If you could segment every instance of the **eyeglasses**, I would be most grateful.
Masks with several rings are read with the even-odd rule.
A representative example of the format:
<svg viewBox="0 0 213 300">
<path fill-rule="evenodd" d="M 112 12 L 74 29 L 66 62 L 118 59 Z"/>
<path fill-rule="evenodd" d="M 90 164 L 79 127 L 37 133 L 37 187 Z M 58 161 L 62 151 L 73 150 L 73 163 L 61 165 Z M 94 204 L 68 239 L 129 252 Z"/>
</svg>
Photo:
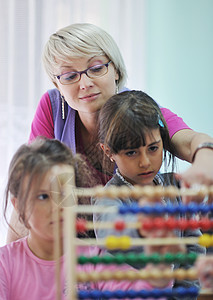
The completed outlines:
<svg viewBox="0 0 213 300">
<path fill-rule="evenodd" d="M 94 79 L 100 77 L 104 75 L 108 72 L 108 68 L 109 64 L 113 61 L 109 61 L 108 63 L 104 64 L 96 65 L 87 69 L 83 71 L 77 72 L 71 72 L 65 73 L 61 75 L 55 76 L 60 82 L 63 85 L 74 84 L 72 83 L 78 82 L 81 78 L 81 76 L 82 74 L 86 74 L 89 78 Z"/>
</svg>

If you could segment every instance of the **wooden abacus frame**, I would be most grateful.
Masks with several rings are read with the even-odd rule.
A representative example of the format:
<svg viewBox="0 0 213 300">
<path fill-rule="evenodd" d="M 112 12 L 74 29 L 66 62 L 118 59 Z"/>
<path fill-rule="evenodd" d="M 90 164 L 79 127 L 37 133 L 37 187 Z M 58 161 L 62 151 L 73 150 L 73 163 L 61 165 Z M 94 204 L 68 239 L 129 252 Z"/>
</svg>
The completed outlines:
<svg viewBox="0 0 213 300">
<path fill-rule="evenodd" d="M 131 189 L 127 187 L 114 187 L 105 188 L 101 187 L 89 188 L 75 188 L 75 176 L 71 167 L 71 172 L 72 184 L 68 186 L 63 187 L 63 195 L 68 195 L 70 200 L 66 201 L 66 207 L 63 207 L 64 211 L 64 238 L 64 249 L 65 249 L 67 288 L 68 293 L 67 295 L 67 299 L 77 300 L 77 294 L 76 290 L 77 282 L 77 275 L 76 271 L 77 261 L 76 246 L 81 245 L 104 245 L 104 240 L 89 239 L 77 240 L 76 235 L 76 217 L 78 213 L 92 214 L 95 212 L 103 213 L 103 207 L 81 206 L 76 205 L 78 196 L 109 197 L 129 197 L 131 196 L 135 198 L 148 197 L 152 199 L 162 197 L 191 196 L 205 197 L 206 195 L 213 196 L 213 186 L 208 187 L 202 186 L 196 186 L 195 188 L 187 189 L 179 189 L 172 186 L 166 187 L 137 187 Z M 187 244 L 193 244 L 198 242 L 198 238 L 161 238 L 159 239 L 134 239 L 132 245 L 161 245 L 182 243 Z M 61 299 L 60 296 L 60 279 L 59 246 L 59 221 L 55 232 L 55 257 L 57 262 L 56 268 L 57 300 Z M 199 297 L 200 300 L 208 299 L 213 296 L 210 291 L 202 290 Z M 110 210 L 107 206 L 107 213 L 112 212 L 117 212 L 117 208 L 113 207 Z M 192 269 L 191 278 L 196 277 L 196 271 Z M 58 217 L 58 211 L 55 216 Z"/>
</svg>

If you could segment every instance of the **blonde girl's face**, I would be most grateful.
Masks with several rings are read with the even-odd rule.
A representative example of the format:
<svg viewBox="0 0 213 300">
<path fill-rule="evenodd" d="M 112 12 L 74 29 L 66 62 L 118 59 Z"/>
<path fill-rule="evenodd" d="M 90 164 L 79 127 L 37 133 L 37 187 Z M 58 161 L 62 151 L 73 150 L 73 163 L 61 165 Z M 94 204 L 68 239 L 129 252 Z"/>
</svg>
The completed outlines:
<svg viewBox="0 0 213 300">
<path fill-rule="evenodd" d="M 77 82 L 67 85 L 63 85 L 56 77 L 56 81 L 59 91 L 63 95 L 69 106 L 78 111 L 80 116 L 82 114 L 95 113 L 100 110 L 102 106 L 111 96 L 115 94 L 116 88 L 116 81 L 119 77 L 114 67 L 113 63 L 108 64 L 108 72 L 104 75 L 100 77 L 93 79 L 89 78 L 86 74 L 81 74 L 81 79 Z M 64 74 L 68 72 L 76 72 L 83 71 L 91 67 L 102 64 L 105 64 L 109 62 L 109 59 L 105 56 L 93 56 L 95 57 L 90 57 L 72 58 L 72 60 L 68 62 L 61 61 L 57 61 L 59 67 L 55 71 L 55 75 L 60 75 Z"/>
<path fill-rule="evenodd" d="M 62 228 L 64 222 L 63 217 L 63 206 L 64 196 L 62 188 L 66 185 L 69 180 L 70 176 L 73 178 L 70 174 L 70 166 L 61 164 L 53 167 L 47 173 L 41 183 L 37 191 L 33 191 L 30 195 L 28 201 L 29 205 L 28 216 L 29 234 L 31 241 L 35 244 L 37 243 L 42 244 L 42 242 L 49 242 L 54 240 L 54 236 L 55 226 L 58 221 L 61 228 Z M 32 201 L 34 202 L 32 209 L 30 209 Z M 58 218 L 56 213 L 56 212 L 58 212 Z"/>
<path fill-rule="evenodd" d="M 135 149 L 130 149 L 122 150 L 117 154 L 112 154 L 111 156 L 115 161 L 121 174 L 126 180 L 134 185 L 153 185 L 153 180 L 156 175 L 160 169 L 162 164 L 163 150 L 163 144 L 159 129 L 153 129 L 155 130 L 150 130 L 149 134 L 146 134 L 146 145 Z"/>
</svg>

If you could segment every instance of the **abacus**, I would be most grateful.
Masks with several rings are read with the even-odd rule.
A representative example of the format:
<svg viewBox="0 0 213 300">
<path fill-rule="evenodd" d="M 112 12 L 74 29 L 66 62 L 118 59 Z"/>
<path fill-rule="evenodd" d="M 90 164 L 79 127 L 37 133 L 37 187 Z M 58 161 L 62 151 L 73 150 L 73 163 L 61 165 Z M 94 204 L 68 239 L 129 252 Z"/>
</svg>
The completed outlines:
<svg viewBox="0 0 213 300">
<path fill-rule="evenodd" d="M 82 246 L 95 245 L 111 250 L 118 249 L 126 250 L 134 246 L 158 245 L 199 244 L 205 247 L 213 246 L 213 236 L 204 234 L 200 237 L 182 238 L 142 238 L 134 239 L 127 236 L 116 237 L 114 236 L 109 236 L 105 239 L 89 239 L 85 238 L 81 240 L 75 238 L 78 232 L 84 232 L 94 228 L 93 223 L 85 220 L 77 220 L 77 214 L 81 213 L 85 214 L 102 213 L 105 207 L 93 207 L 90 205 L 76 205 L 78 196 L 90 196 L 101 197 L 105 196 L 113 198 L 118 196 L 123 197 L 131 196 L 136 198 L 147 197 L 151 199 L 167 196 L 167 197 L 184 196 L 182 195 L 204 197 L 213 195 L 213 187 L 201 187 L 194 189 L 178 189 L 174 187 L 136 187 L 132 189 L 125 187 L 113 187 L 105 188 L 101 187 L 89 188 L 76 188 L 74 185 L 74 177 L 72 174 L 72 183 L 67 185 L 63 186 L 63 201 L 62 205 L 64 210 L 64 239 L 66 263 L 67 295 L 67 299 L 71 300 L 84 299 L 136 299 L 145 299 L 151 297 L 157 299 L 163 297 L 167 298 L 173 295 L 193 297 L 200 295 L 198 299 L 212 299 L 211 292 L 206 290 L 199 290 L 194 287 L 186 289 L 182 288 L 170 289 L 136 290 L 122 291 L 124 290 L 111 291 L 107 290 L 103 291 L 96 290 L 88 291 L 77 291 L 76 287 L 78 282 L 92 282 L 114 280 L 127 280 L 131 281 L 136 280 L 158 279 L 163 276 L 168 279 L 177 279 L 181 280 L 186 279 L 193 280 L 197 279 L 197 273 L 195 267 L 187 270 L 181 269 L 172 270 L 168 268 L 163 271 L 154 270 L 149 272 L 142 270 L 121 272 L 117 271 L 110 274 L 108 272 L 96 273 L 77 273 L 76 268 L 78 264 L 112 264 L 119 265 L 139 262 L 145 264 L 149 262 L 156 264 L 159 263 L 171 264 L 175 262 L 189 262 L 194 263 L 197 258 L 197 254 L 193 253 L 185 254 L 180 253 L 160 255 L 156 254 L 149 255 L 128 253 L 124 254 L 97 256 L 90 257 L 77 255 L 76 247 L 80 245 Z M 137 204 L 130 206 L 125 205 L 120 207 L 115 207 L 107 208 L 107 213 L 128 214 L 126 213 L 136 214 L 140 213 L 158 215 L 151 224 L 149 220 L 143 223 L 144 229 L 149 230 L 154 225 L 158 228 L 180 229 L 183 230 L 187 228 L 195 229 L 198 228 L 206 230 L 213 228 L 213 221 L 206 218 L 199 220 L 174 219 L 174 215 L 179 212 L 188 214 L 213 212 L 213 204 L 198 204 L 192 203 L 187 205 L 182 204 L 177 206 L 160 204 L 153 206 L 141 206 Z M 60 288 L 59 235 L 60 228 L 58 224 L 55 231 L 55 256 L 58 263 L 56 269 L 57 299 L 61 299 Z M 122 221 L 118 221 L 114 223 L 100 223 L 95 225 L 99 228 L 110 228 L 121 231 L 128 227 L 131 228 L 139 228 L 141 222 L 130 223 L 126 224 Z M 54 200 L 61 204 L 58 197 L 60 193 L 56 193 Z M 166 219 L 160 217 L 165 213 L 170 216 Z"/>
</svg>

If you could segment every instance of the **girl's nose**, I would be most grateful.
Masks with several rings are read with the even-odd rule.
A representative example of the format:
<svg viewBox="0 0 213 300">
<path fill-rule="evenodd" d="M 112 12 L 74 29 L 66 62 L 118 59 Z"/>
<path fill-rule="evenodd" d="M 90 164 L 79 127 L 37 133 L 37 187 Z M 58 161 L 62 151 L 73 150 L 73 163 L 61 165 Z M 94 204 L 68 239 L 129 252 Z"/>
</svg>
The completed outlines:
<svg viewBox="0 0 213 300">
<path fill-rule="evenodd" d="M 150 161 L 147 155 L 143 153 L 143 154 L 140 155 L 139 162 L 139 167 L 141 168 L 145 168 L 149 167 L 150 163 Z"/>
</svg>

